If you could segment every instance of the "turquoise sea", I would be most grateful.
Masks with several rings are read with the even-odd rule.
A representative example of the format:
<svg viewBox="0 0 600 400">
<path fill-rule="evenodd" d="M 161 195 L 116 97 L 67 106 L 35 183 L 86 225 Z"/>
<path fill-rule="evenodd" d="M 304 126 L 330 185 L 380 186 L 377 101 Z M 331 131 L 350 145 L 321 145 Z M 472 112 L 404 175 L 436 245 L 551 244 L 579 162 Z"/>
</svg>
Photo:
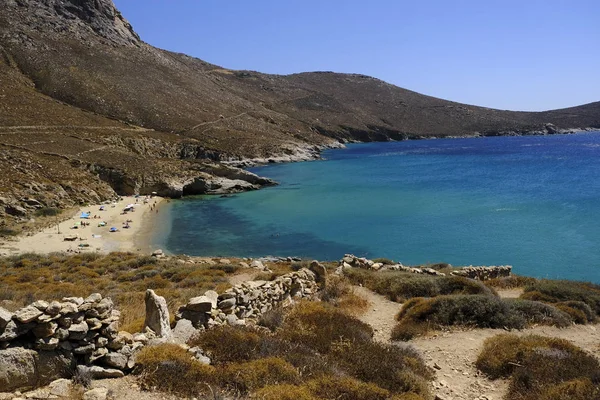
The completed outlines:
<svg viewBox="0 0 600 400">
<path fill-rule="evenodd" d="M 323 161 L 271 165 L 252 169 L 255 173 L 275 179 L 279 186 L 224 198 L 217 196 L 199 196 L 171 202 L 167 207 L 172 226 L 163 230 L 159 245 L 173 253 L 253 257 L 271 255 L 337 260 L 347 253 L 373 258 L 386 257 L 410 265 L 438 262 L 446 262 L 456 265 L 513 265 L 515 273 L 540 277 L 573 279 L 600 282 L 600 132 L 569 135 L 446 139 L 360 144 L 349 144 L 346 149 L 325 151 Z"/>
</svg>

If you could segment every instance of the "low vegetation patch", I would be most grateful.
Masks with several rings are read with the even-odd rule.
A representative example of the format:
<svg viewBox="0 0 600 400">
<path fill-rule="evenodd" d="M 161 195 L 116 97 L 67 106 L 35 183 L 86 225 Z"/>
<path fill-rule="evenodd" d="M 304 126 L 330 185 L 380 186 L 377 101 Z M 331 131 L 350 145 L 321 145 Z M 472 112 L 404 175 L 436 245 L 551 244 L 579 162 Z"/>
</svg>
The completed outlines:
<svg viewBox="0 0 600 400">
<path fill-rule="evenodd" d="M 364 313 L 369 306 L 369 302 L 365 299 L 357 294 L 347 278 L 333 275 L 328 278 L 326 286 L 319 293 L 321 300 L 329 303 L 343 310 L 352 314 L 357 315 Z"/>
<path fill-rule="evenodd" d="M 360 284 L 378 293 L 387 297 L 392 301 L 403 302 L 411 298 L 418 297 L 433 297 L 442 295 L 461 294 L 479 294 L 492 296 L 496 294 L 494 290 L 488 287 L 481 282 L 463 277 L 451 276 L 436 276 L 396 271 L 390 271 L 376 272 L 359 269 L 353 269 L 345 272 L 346 275 L 353 284 Z"/>
<path fill-rule="evenodd" d="M 332 305 L 322 302 L 301 302 L 283 314 L 283 322 L 269 328 L 242 326 L 237 327 L 223 326 L 200 333 L 189 342 L 189 346 L 200 346 L 213 361 L 218 386 L 222 389 L 249 395 L 253 398 L 273 399 L 277 398 L 318 399 L 354 399 L 377 400 L 412 395 L 414 399 L 429 398 L 428 382 L 433 376 L 413 347 L 385 345 L 372 341 L 372 328 Z"/>
<path fill-rule="evenodd" d="M 11 308 L 17 309 L 36 300 L 52 300 L 70 296 L 86 297 L 91 293 L 100 292 L 114 301 L 117 309 L 121 311 L 121 329 L 133 332 L 141 330 L 145 316 L 144 295 L 147 288 L 155 289 L 157 293 L 167 299 L 169 308 L 172 313 L 190 298 L 198 295 L 209 289 L 223 290 L 229 286 L 227 273 L 222 269 L 216 269 L 200 264 L 183 264 L 175 260 L 159 260 L 155 258 L 128 253 L 112 253 L 104 255 L 93 253 L 85 253 L 73 255 L 56 254 L 42 255 L 29 253 L 17 256 L 0 258 L 0 301 L 8 299 Z"/>
<path fill-rule="evenodd" d="M 393 330 L 392 335 L 393 340 L 409 340 L 415 336 L 423 334 L 432 329 L 441 329 L 451 326 L 461 326 L 483 328 L 521 329 L 532 324 L 543 324 L 563 327 L 571 323 L 572 319 L 568 314 L 551 305 L 529 300 L 504 300 L 497 297 L 481 295 L 455 295 L 453 296 L 440 296 L 433 298 L 415 298 L 405 303 L 403 307 L 397 316 L 398 323 Z"/>
<path fill-rule="evenodd" d="M 573 301 L 581 302 L 587 304 L 596 316 L 600 316 L 600 285 L 589 283 L 572 281 L 556 280 L 540 280 L 531 283 L 525 287 L 525 291 L 521 298 L 536 300 L 552 303 L 557 303 Z"/>
<path fill-rule="evenodd" d="M 197 361 L 183 348 L 174 344 L 164 344 L 157 346 L 144 347 L 137 356 L 135 372 L 139 377 L 143 388 L 150 390 L 156 389 L 167 392 L 190 396 L 200 393 L 208 392 L 215 379 L 215 371 L 213 367 L 204 365 Z"/>
<path fill-rule="evenodd" d="M 530 400 L 551 399 L 587 400 L 600 398 L 600 364 L 595 358 L 569 342 L 565 340 L 534 335 L 520 337 L 510 334 L 502 334 L 486 340 L 483 348 L 476 362 L 477 368 L 493 379 L 504 378 L 510 378 L 509 390 L 505 398 L 510 399 Z"/>
</svg>

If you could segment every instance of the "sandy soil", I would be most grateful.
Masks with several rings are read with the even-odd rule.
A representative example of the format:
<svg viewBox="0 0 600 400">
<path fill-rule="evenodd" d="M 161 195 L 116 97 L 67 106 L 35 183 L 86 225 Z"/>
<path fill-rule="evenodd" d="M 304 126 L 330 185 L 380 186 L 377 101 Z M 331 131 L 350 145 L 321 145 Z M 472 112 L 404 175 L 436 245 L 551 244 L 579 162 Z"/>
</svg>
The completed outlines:
<svg viewBox="0 0 600 400">
<path fill-rule="evenodd" d="M 126 205 L 136 203 L 136 198 L 129 196 L 115 203 L 104 205 L 104 210 L 100 211 L 100 205 L 82 207 L 69 219 L 62 222 L 56 226 L 51 227 L 29 236 L 22 236 L 13 241 L 0 242 L 0 255 L 11 255 L 32 252 L 44 254 L 54 252 L 88 252 L 135 251 L 148 250 L 147 245 L 143 242 L 148 238 L 147 231 L 152 228 L 152 221 L 160 209 L 159 205 L 164 200 L 159 197 L 154 197 L 145 204 L 143 196 L 137 199 L 137 204 L 134 208 L 134 212 L 122 213 Z M 90 217 L 97 216 L 97 218 L 80 219 L 81 212 L 90 212 Z M 89 226 L 72 229 L 74 225 L 83 221 L 88 222 Z M 73 236 L 78 238 L 73 241 L 66 241 L 64 239 Z M 110 227 L 116 227 L 118 232 L 109 232 Z M 122 228 L 127 220 L 129 220 L 129 228 Z M 97 226 L 101 222 L 106 222 L 106 226 Z"/>
</svg>

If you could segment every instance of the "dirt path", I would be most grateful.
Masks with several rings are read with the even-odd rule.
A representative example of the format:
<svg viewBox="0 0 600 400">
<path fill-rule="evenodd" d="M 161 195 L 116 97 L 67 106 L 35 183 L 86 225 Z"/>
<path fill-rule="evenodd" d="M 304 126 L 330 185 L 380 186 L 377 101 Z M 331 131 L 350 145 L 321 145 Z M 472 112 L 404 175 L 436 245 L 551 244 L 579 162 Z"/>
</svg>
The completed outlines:
<svg viewBox="0 0 600 400">
<path fill-rule="evenodd" d="M 508 381 L 500 380 L 489 380 L 475 368 L 474 364 L 485 340 L 507 331 L 495 329 L 476 329 L 462 331 L 440 332 L 408 342 L 421 352 L 427 365 L 435 370 L 433 389 L 439 399 L 466 400 L 502 400 L 508 388 Z M 370 302 L 369 310 L 359 318 L 373 327 L 375 331 L 375 340 L 388 341 L 395 322 L 394 318 L 401 306 L 363 287 L 355 287 L 355 292 Z M 600 359 L 600 324 L 594 325 L 575 325 L 565 328 L 539 326 L 521 331 L 512 331 L 518 335 L 534 334 L 565 339 L 586 350 Z M 499 295 L 504 298 L 514 298 L 519 297 L 521 290 L 499 290 Z"/>
<path fill-rule="evenodd" d="M 395 316 L 401 308 L 401 304 L 391 301 L 380 295 L 375 293 L 368 289 L 363 287 L 355 286 L 354 289 L 356 294 L 368 300 L 370 304 L 367 312 L 357 317 L 362 321 L 370 325 L 375 331 L 374 339 L 381 342 L 389 342 L 391 337 L 391 333 L 396 321 Z"/>
</svg>

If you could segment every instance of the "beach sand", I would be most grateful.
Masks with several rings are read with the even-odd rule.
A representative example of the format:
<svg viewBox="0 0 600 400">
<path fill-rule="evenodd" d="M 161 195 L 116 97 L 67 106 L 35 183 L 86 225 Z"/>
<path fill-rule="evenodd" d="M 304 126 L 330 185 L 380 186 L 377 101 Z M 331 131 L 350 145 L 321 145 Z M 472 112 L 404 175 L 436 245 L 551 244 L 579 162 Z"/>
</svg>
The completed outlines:
<svg viewBox="0 0 600 400">
<path fill-rule="evenodd" d="M 52 226 L 30 236 L 20 236 L 13 240 L 0 243 L 0 255 L 12 255 L 33 252 L 43 254 L 54 252 L 98 252 L 105 253 L 115 251 L 151 252 L 151 236 L 150 231 L 161 210 L 160 206 L 164 199 L 160 197 L 153 197 L 144 204 L 144 196 L 137 199 L 132 196 L 127 196 L 116 202 L 104 205 L 104 210 L 100 211 L 101 204 L 81 207 L 75 215 L 57 225 Z M 122 214 L 125 207 L 130 204 L 134 204 L 134 211 Z M 71 229 L 75 224 L 81 224 L 82 220 L 90 224 L 88 226 Z M 90 219 L 79 218 L 83 212 L 90 212 Z M 65 241 L 65 237 L 78 237 L 73 241 Z M 127 220 L 129 220 L 129 228 L 123 228 Z M 118 232 L 110 232 L 111 227 L 117 228 Z M 97 226 L 102 221 L 106 222 L 106 226 Z M 95 214 L 98 218 L 93 218 Z"/>
</svg>

